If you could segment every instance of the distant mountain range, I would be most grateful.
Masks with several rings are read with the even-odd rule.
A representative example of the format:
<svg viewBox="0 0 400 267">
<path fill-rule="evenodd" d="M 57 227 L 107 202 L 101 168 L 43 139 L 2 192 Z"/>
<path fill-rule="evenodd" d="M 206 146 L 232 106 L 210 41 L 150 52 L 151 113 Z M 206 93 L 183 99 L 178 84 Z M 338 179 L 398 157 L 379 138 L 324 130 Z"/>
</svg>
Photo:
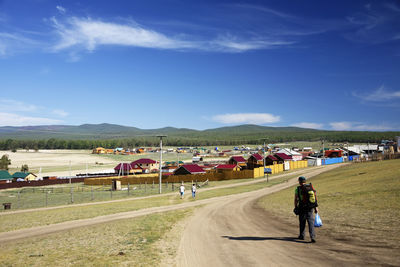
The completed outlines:
<svg viewBox="0 0 400 267">
<path fill-rule="evenodd" d="M 181 136 L 202 137 L 210 135 L 250 135 L 259 133 L 274 132 L 313 132 L 319 130 L 308 129 L 293 127 L 272 127 L 253 125 L 244 125 L 203 130 L 197 130 L 182 128 L 167 127 L 156 129 L 141 129 L 134 127 L 103 123 L 101 124 L 85 124 L 77 126 L 65 125 L 22 126 L 18 127 L 8 126 L 0 127 L 0 138 L 27 139 L 46 139 L 50 138 L 73 139 L 105 139 L 142 137 L 146 137 L 158 135 L 169 135 L 177 137 Z"/>
<path fill-rule="evenodd" d="M 364 132 L 342 131 L 333 131 L 319 130 L 295 127 L 273 127 L 254 125 L 245 125 L 225 127 L 203 130 L 196 130 L 184 128 L 180 128 L 168 127 L 156 129 L 141 129 L 134 127 L 103 123 L 104 124 L 85 124 L 77 126 L 63 125 L 28 126 L 14 127 L 8 126 L 4 127 L 0 127 L 0 139 L 17 139 L 21 140 L 32 139 L 39 140 L 52 138 L 70 140 L 93 140 L 116 139 L 145 139 L 159 135 L 167 135 L 169 140 L 186 140 L 209 141 L 213 143 L 218 143 L 218 141 L 245 141 L 266 139 L 266 142 L 291 141 L 300 140 L 306 141 L 311 140 L 329 139 L 338 141 L 343 140 L 355 141 L 368 140 L 391 139 L 400 134 L 400 132 Z"/>
</svg>

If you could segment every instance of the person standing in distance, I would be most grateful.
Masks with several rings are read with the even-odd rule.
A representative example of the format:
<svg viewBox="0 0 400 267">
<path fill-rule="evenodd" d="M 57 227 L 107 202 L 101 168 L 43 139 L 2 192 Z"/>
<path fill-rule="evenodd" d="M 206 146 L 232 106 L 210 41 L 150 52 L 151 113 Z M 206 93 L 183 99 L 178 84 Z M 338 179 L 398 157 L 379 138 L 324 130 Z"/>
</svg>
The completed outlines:
<svg viewBox="0 0 400 267">
<path fill-rule="evenodd" d="M 306 178 L 302 176 L 298 177 L 299 186 L 295 189 L 294 204 L 295 208 L 298 212 L 299 218 L 299 227 L 300 233 L 297 239 L 304 240 L 305 235 L 305 231 L 306 221 L 308 224 L 309 232 L 312 244 L 316 242 L 315 237 L 314 220 L 314 216 L 313 212 L 318 213 L 318 207 L 316 195 L 316 192 L 312 186 L 312 184 L 306 184 Z"/>
<path fill-rule="evenodd" d="M 183 181 L 179 189 L 180 193 L 180 198 L 183 199 L 184 195 L 185 187 Z"/>
<path fill-rule="evenodd" d="M 194 199 L 196 195 L 196 186 L 193 182 L 191 190 L 192 192 L 192 198 Z"/>
</svg>

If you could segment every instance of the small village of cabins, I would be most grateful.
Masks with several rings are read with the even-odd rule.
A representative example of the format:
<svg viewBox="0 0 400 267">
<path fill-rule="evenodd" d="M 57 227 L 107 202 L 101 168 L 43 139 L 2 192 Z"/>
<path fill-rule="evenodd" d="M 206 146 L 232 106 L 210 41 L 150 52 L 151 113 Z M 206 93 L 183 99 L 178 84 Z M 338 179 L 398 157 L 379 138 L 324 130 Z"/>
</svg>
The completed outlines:
<svg viewBox="0 0 400 267">
<path fill-rule="evenodd" d="M 327 150 L 327 154 L 336 159 L 334 160 L 325 159 L 323 163 L 318 161 L 306 158 L 313 154 L 312 150 L 299 152 L 292 149 L 285 148 L 283 149 L 277 149 L 272 153 L 264 157 L 262 151 L 252 153 L 246 158 L 242 155 L 231 155 L 228 160 L 213 160 L 205 161 L 202 157 L 198 156 L 193 157 L 193 162 L 189 164 L 182 162 L 165 162 L 162 167 L 162 182 L 186 182 L 190 181 L 219 180 L 233 179 L 252 178 L 262 177 L 266 174 L 273 174 L 292 169 L 302 168 L 313 166 L 337 163 L 343 162 L 342 151 L 337 151 L 333 153 Z M 119 163 L 114 169 L 115 176 L 111 177 L 88 178 L 84 180 L 86 185 L 102 185 L 110 184 L 112 180 L 118 180 L 125 184 L 131 184 L 149 182 L 158 182 L 159 162 L 148 158 L 144 158 L 128 163 Z M 221 156 L 225 156 L 233 151 L 227 150 L 217 154 Z"/>
<path fill-rule="evenodd" d="M 204 148 L 187 148 L 165 149 L 165 153 L 173 152 L 180 153 L 194 153 L 191 165 L 184 161 L 175 162 L 163 162 L 162 171 L 163 182 L 178 181 L 186 181 L 198 179 L 221 180 L 226 179 L 263 177 L 265 173 L 272 174 L 292 169 L 340 163 L 344 161 L 358 161 L 366 158 L 370 155 L 380 155 L 386 153 L 393 153 L 387 143 L 378 145 L 357 145 L 335 149 L 328 149 L 323 152 L 314 152 L 311 147 L 305 147 L 301 150 L 294 148 L 268 148 L 268 155 L 264 156 L 263 150 L 259 148 L 253 149 L 246 147 L 239 148 L 235 146 L 233 150 L 226 150 L 220 151 L 216 147 L 214 151 Z M 7 170 L 0 170 L 0 184 L 9 184 L 8 188 L 15 187 L 10 184 L 19 183 L 18 187 L 25 186 L 32 186 L 37 180 L 72 178 L 72 182 L 84 181 L 85 184 L 92 185 L 110 184 L 113 179 L 119 179 L 124 183 L 140 183 L 144 181 L 154 182 L 159 172 L 159 162 L 148 158 L 142 158 L 130 163 L 119 163 L 112 172 L 85 173 L 70 177 L 41 177 L 29 172 L 17 172 L 11 175 Z M 105 149 L 100 147 L 93 150 L 92 153 L 101 154 L 136 154 L 157 153 L 159 149 L 148 148 L 126 149 L 121 148 L 111 149 Z M 40 185 L 53 184 L 49 181 Z M 208 156 L 215 160 L 207 160 Z"/>
</svg>

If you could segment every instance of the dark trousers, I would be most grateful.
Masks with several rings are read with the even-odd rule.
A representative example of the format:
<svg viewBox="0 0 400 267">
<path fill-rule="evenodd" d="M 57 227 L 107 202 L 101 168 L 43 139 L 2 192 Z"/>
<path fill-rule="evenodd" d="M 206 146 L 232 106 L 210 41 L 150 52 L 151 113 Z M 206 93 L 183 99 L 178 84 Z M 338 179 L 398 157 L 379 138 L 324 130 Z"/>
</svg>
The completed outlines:
<svg viewBox="0 0 400 267">
<path fill-rule="evenodd" d="M 299 214 L 299 219 L 300 233 L 300 237 L 305 237 L 305 231 L 306 221 L 308 224 L 310 238 L 314 239 L 315 237 L 314 222 L 314 218 L 313 209 L 311 210 L 301 210 Z"/>
</svg>

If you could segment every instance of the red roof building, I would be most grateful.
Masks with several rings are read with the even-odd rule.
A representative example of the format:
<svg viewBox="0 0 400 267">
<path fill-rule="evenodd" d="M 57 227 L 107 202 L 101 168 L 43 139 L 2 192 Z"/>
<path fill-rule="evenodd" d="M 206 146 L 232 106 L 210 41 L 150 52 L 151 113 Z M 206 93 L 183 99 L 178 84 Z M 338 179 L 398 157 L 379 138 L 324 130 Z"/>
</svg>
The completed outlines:
<svg viewBox="0 0 400 267">
<path fill-rule="evenodd" d="M 206 173 L 201 167 L 196 164 L 184 164 L 174 171 L 174 174 L 177 175 L 195 174 L 202 174 Z"/>
<path fill-rule="evenodd" d="M 137 160 L 132 162 L 132 164 L 156 164 L 157 162 L 151 159 L 146 158 L 142 158 Z"/>
<path fill-rule="evenodd" d="M 119 163 L 114 169 L 116 173 L 123 175 L 126 175 L 130 173 L 140 173 L 143 171 L 142 168 L 139 167 L 131 164 L 132 163 Z"/>
<path fill-rule="evenodd" d="M 334 158 L 338 157 L 342 157 L 342 152 L 344 151 L 338 150 L 326 150 L 325 153 L 325 157 Z"/>
<path fill-rule="evenodd" d="M 277 158 L 272 155 L 270 155 L 266 157 L 266 165 L 272 165 L 278 163 L 279 159 L 278 161 L 278 158 Z"/>
<path fill-rule="evenodd" d="M 136 166 L 141 168 L 147 170 L 147 172 L 151 172 L 152 171 L 160 169 L 157 163 L 157 162 L 151 159 L 146 158 L 142 158 L 132 162 L 131 164 L 132 166 Z"/>
<path fill-rule="evenodd" d="M 215 169 L 218 171 L 240 171 L 240 167 L 238 165 L 232 164 L 220 164 L 215 167 Z"/>
<path fill-rule="evenodd" d="M 252 169 L 260 167 L 264 165 L 264 160 L 263 162 L 264 157 L 257 153 L 255 153 L 250 156 L 247 161 L 247 165 L 249 169 Z"/>
<path fill-rule="evenodd" d="M 290 161 L 292 160 L 292 156 L 290 155 L 288 155 L 284 153 L 277 153 L 273 155 L 279 160 L 277 161 Z"/>
<path fill-rule="evenodd" d="M 247 166 L 247 161 L 241 156 L 233 156 L 229 159 L 228 164 L 233 164 L 241 166 Z"/>
</svg>

